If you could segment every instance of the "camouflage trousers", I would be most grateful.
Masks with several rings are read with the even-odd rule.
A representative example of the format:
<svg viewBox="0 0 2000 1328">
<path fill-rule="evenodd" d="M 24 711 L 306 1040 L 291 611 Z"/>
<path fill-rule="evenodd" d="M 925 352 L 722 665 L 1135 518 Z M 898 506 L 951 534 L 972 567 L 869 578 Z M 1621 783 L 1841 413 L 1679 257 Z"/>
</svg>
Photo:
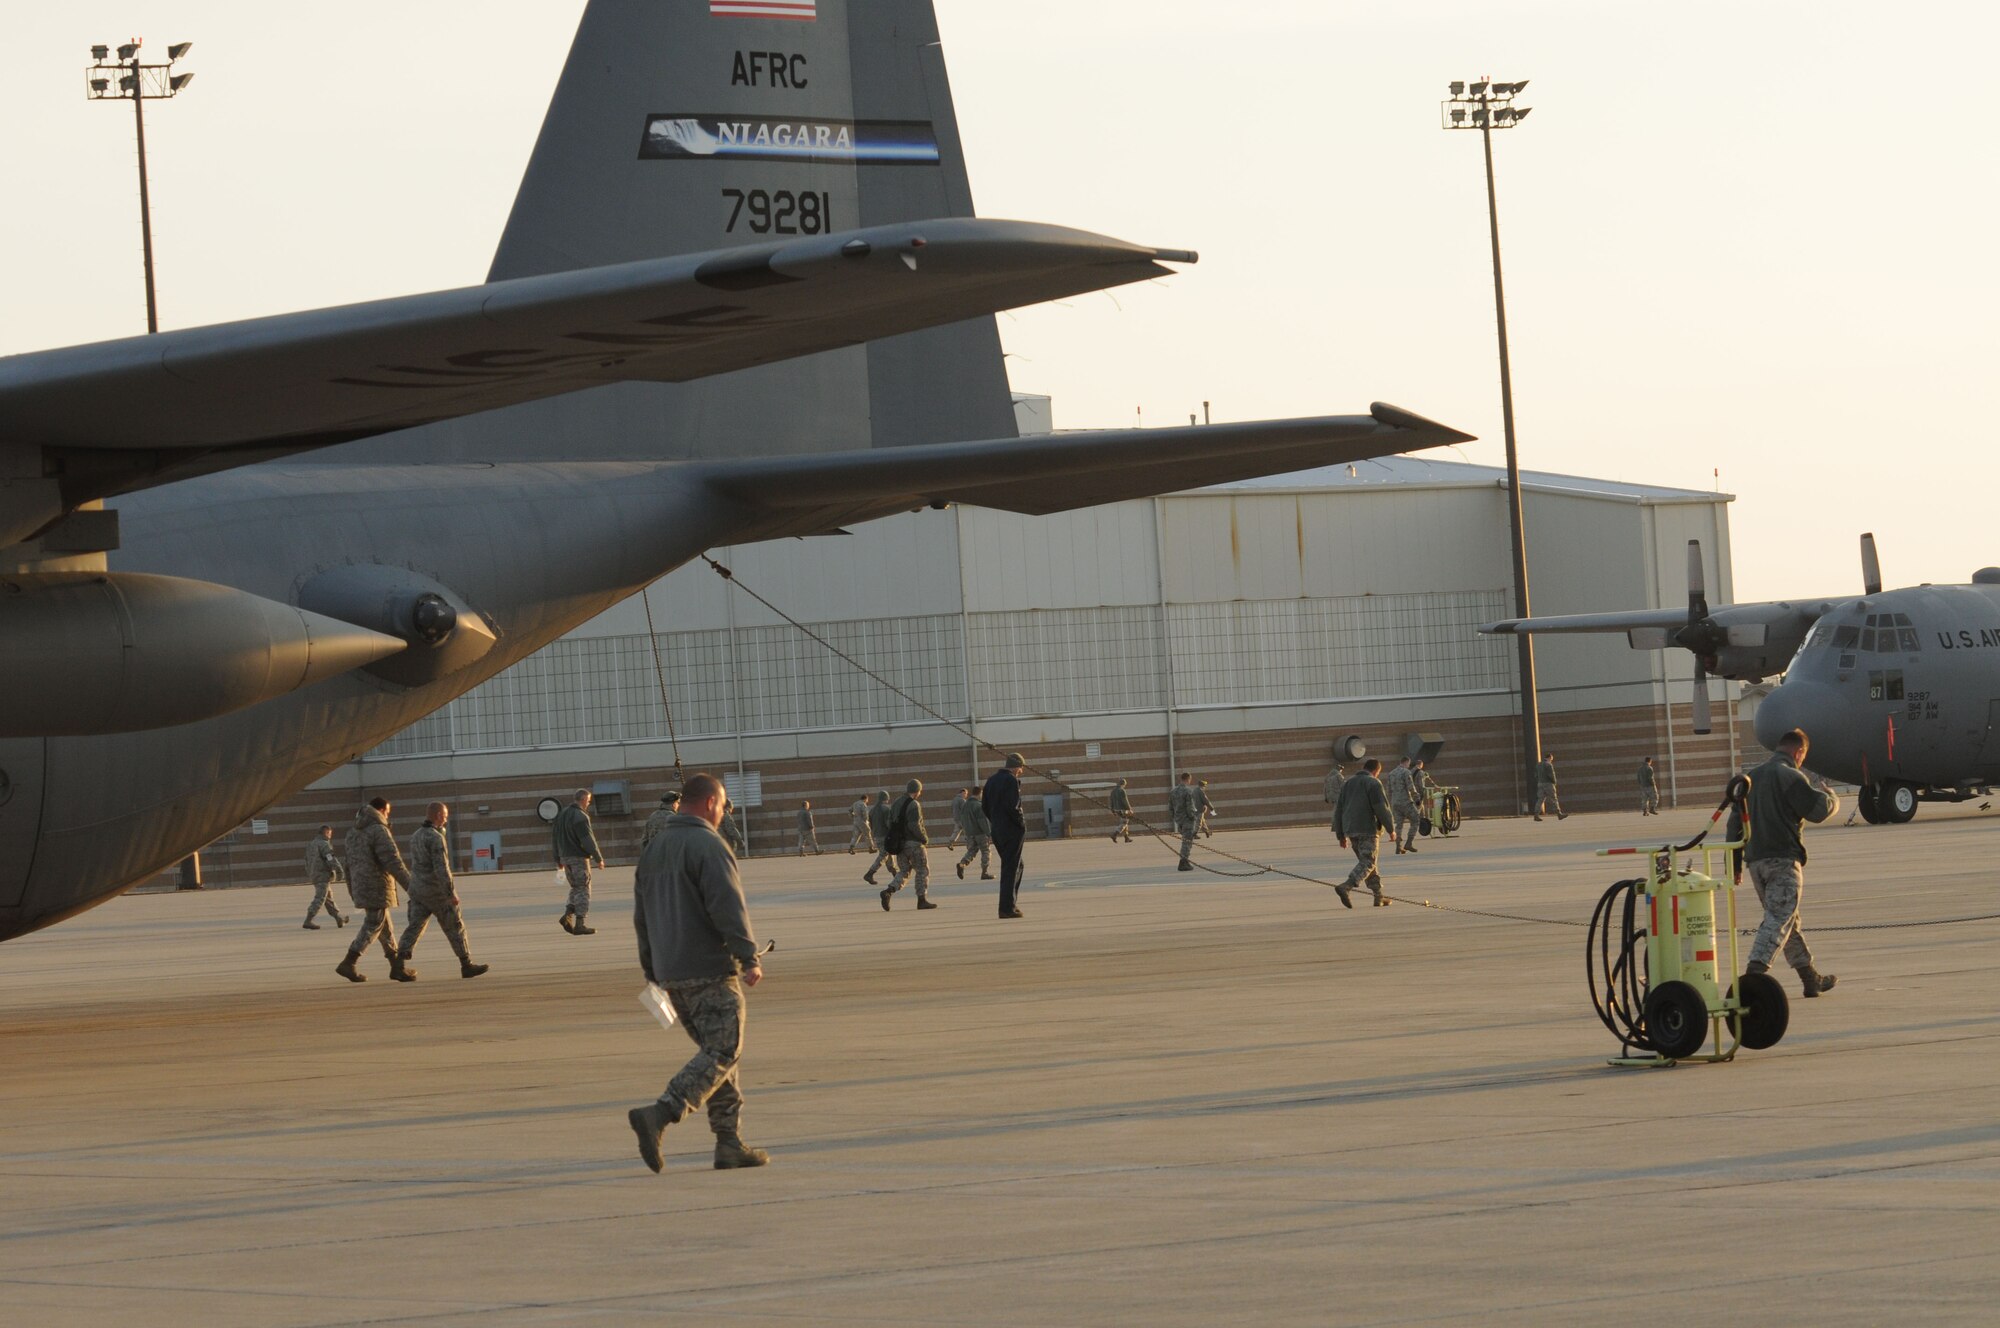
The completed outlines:
<svg viewBox="0 0 2000 1328">
<path fill-rule="evenodd" d="M 408 903 L 407 916 L 408 922 L 400 941 L 399 949 L 405 959 L 409 958 L 432 918 L 436 918 L 442 932 L 462 965 L 471 965 L 466 933 L 460 908 L 454 904 L 435 910 L 412 895 Z"/>
<path fill-rule="evenodd" d="M 305 917 L 305 922 L 311 922 L 323 907 L 331 918 L 337 918 L 341 916 L 331 896 L 332 879 L 311 881 L 315 892 Z"/>
<path fill-rule="evenodd" d="M 866 876 L 872 877 L 880 867 L 886 863 L 894 867 L 894 859 L 886 847 L 882 845 L 865 873 Z"/>
<path fill-rule="evenodd" d="M 1642 814 L 1658 814 L 1660 803 L 1659 795 L 1656 787 L 1642 787 L 1640 791 L 1640 799 Z"/>
<path fill-rule="evenodd" d="M 1129 811 L 1121 813 L 1114 813 L 1117 817 L 1117 824 L 1111 835 L 1113 842 L 1117 842 L 1122 836 L 1125 843 L 1132 843 L 1130 828 L 1132 815 Z"/>
<path fill-rule="evenodd" d="M 1751 962 L 1769 963 L 1782 946 L 1787 962 L 1797 969 L 1812 965 L 1812 955 L 1800 929 L 1799 914 L 1803 882 L 1801 864 L 1785 859 L 1753 860 L 1747 864 L 1753 887 L 1766 913 L 1753 941 L 1749 956 Z"/>
<path fill-rule="evenodd" d="M 356 936 L 350 945 L 348 953 L 350 958 L 358 959 L 379 936 L 381 947 L 393 965 L 400 962 L 391 912 L 388 907 L 365 910 Z"/>
<path fill-rule="evenodd" d="M 1414 804 L 1406 801 L 1392 803 L 1392 815 L 1395 825 L 1393 835 L 1400 848 L 1407 849 L 1414 845 L 1420 828 L 1420 818 L 1418 810 Z"/>
<path fill-rule="evenodd" d="M 1185 863 L 1189 861 L 1194 843 L 1199 834 L 1199 820 L 1183 819 L 1176 822 L 1175 831 L 1180 835 L 1181 841 L 1179 853 L 1181 862 Z"/>
<path fill-rule="evenodd" d="M 922 901 L 927 895 L 929 880 L 928 860 L 926 846 L 922 844 L 909 844 L 898 858 L 898 871 L 887 887 L 890 893 L 900 891 L 904 881 L 914 875 L 914 887 L 917 898 Z"/>
<path fill-rule="evenodd" d="M 561 859 L 561 865 L 569 885 L 566 912 L 573 914 L 578 921 L 584 920 L 590 907 L 592 876 L 588 859 Z"/>
<path fill-rule="evenodd" d="M 857 824 L 853 827 L 848 852 L 853 853 L 858 849 L 873 852 L 875 848 L 872 832 L 866 824 Z"/>
<path fill-rule="evenodd" d="M 961 869 L 970 864 L 976 856 L 980 861 L 980 867 L 982 875 L 990 874 L 991 841 L 989 837 L 973 833 L 968 842 L 966 853 L 957 865 Z"/>
<path fill-rule="evenodd" d="M 739 1138 L 742 1098 L 739 1069 L 746 1014 L 745 996 L 737 977 L 668 986 L 666 991 L 680 1024 L 699 1050 L 672 1078 L 658 1100 L 676 1122 L 690 1110 L 706 1106 L 711 1128 L 718 1138 Z"/>
<path fill-rule="evenodd" d="M 821 850 L 815 831 L 801 831 L 798 837 L 798 856 L 805 856 L 809 846 L 811 853 L 820 854 Z"/>
<path fill-rule="evenodd" d="M 1379 835 L 1364 837 L 1351 837 L 1349 842 L 1357 858 L 1357 863 L 1344 882 L 1345 887 L 1352 888 L 1366 884 L 1375 895 L 1380 896 L 1382 889 L 1382 882 L 1377 866 L 1379 847 Z"/>
<path fill-rule="evenodd" d="M 1556 785 L 1547 783 L 1538 783 L 1536 799 L 1533 808 L 1533 815 L 1540 820 L 1546 811 L 1551 811 L 1560 817 L 1563 813 L 1560 804 Z"/>
</svg>

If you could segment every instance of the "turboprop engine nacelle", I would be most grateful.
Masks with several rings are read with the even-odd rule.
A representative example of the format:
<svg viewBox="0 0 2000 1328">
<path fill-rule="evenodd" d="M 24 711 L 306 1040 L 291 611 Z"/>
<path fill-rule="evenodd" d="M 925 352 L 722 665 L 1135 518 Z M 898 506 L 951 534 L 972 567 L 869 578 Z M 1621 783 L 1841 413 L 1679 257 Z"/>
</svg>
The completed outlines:
<svg viewBox="0 0 2000 1328">
<path fill-rule="evenodd" d="M 106 734 L 172 726 L 221 716 L 381 659 L 405 649 L 403 640 L 221 585 L 167 576 L 127 573 L 81 572 L 0 575 L 0 737 L 41 737 Z"/>
</svg>

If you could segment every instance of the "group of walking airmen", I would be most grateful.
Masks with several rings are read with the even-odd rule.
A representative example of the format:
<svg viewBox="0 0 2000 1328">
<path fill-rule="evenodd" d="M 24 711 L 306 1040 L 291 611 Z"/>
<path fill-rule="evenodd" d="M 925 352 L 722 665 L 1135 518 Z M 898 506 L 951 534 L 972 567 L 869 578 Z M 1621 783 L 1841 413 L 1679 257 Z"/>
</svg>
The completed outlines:
<svg viewBox="0 0 2000 1328">
<path fill-rule="evenodd" d="M 664 1131 L 695 1109 L 707 1111 L 717 1169 L 763 1166 L 769 1154 L 743 1141 L 740 1062 L 747 1008 L 744 993 L 764 976 L 738 867 L 740 832 L 723 782 L 703 772 L 665 796 L 642 829 L 633 891 L 640 969 L 696 1047 L 655 1100 L 627 1112 L 644 1163 L 658 1173 Z M 360 922 L 336 973 L 353 982 L 366 981 L 357 964 L 379 942 L 395 981 L 414 982 L 413 952 L 435 919 L 469 979 L 489 970 L 471 957 L 447 836 L 450 808 L 434 801 L 402 849 L 390 829 L 391 803 L 378 796 L 361 808 L 345 838 L 345 867 L 328 825 L 308 842 L 304 861 L 314 892 L 303 926 L 316 931 L 321 910 L 344 929 L 349 920 L 331 899 L 332 884 L 344 880 Z M 1795 730 L 1781 738 L 1771 759 L 1747 773 L 1748 789 L 1726 832 L 1746 842 L 1741 857 L 1764 911 L 1746 969 L 1762 974 L 1781 950 L 1810 998 L 1833 989 L 1836 978 L 1818 970 L 1798 922 L 1806 854 L 1800 835 L 1804 821 L 1823 822 L 1838 808 L 1838 798 L 1800 769 L 1809 746 L 1805 733 Z M 1334 888 L 1342 906 L 1352 909 L 1352 891 L 1365 885 L 1377 907 L 1389 906 L 1378 865 L 1379 839 L 1388 834 L 1399 853 L 1413 852 L 1423 810 L 1434 791 L 1420 758 L 1405 757 L 1384 778 L 1380 759 L 1365 759 L 1351 775 L 1336 764 L 1323 784 L 1338 842 L 1355 853 L 1354 868 Z M 1024 838 L 1019 754 L 1009 754 L 980 787 L 959 787 L 952 802 L 953 842 L 967 845 L 955 868 L 960 880 L 976 857 L 985 881 L 998 855 L 999 918 L 1016 920 Z M 872 886 L 884 864 L 895 871 L 877 897 L 885 912 L 906 883 L 913 885 L 918 910 L 932 909 L 922 780 L 910 779 L 898 798 L 881 789 L 852 803 L 849 851 L 875 854 L 863 878 Z M 589 817 L 592 793 L 579 789 L 551 824 L 552 847 L 566 899 L 559 925 L 571 935 L 588 936 L 593 867 L 605 866 Z M 1213 811 L 1204 782 L 1182 771 L 1167 802 L 1183 871 L 1193 870 L 1191 852 Z M 1126 779 L 1119 779 L 1106 801 L 1117 822 L 1110 837 L 1130 843 L 1133 811 Z M 1552 755 L 1538 765 L 1534 819 L 1560 809 Z M 1659 815 L 1657 776 L 1648 756 L 1637 774 L 1642 814 Z M 819 852 L 809 801 L 800 802 L 798 850 Z M 406 926 L 398 938 L 391 919 L 399 885 L 409 896 Z"/>
</svg>

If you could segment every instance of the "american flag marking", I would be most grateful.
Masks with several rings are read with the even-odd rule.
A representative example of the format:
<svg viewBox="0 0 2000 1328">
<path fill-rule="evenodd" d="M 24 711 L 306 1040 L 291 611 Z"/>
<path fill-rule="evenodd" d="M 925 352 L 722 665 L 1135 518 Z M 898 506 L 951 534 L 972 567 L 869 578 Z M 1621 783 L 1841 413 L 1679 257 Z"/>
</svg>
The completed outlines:
<svg viewBox="0 0 2000 1328">
<path fill-rule="evenodd" d="M 711 17 L 739 17 L 812 21 L 816 19 L 816 0 L 710 0 Z"/>
</svg>

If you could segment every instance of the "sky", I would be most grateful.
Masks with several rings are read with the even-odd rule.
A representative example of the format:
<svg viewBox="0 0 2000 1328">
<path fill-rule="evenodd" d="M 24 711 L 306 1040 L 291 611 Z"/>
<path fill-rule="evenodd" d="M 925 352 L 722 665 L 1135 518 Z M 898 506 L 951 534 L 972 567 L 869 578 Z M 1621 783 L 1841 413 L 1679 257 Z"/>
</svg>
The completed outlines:
<svg viewBox="0 0 2000 1328">
<path fill-rule="evenodd" d="M 1175 0 L 936 0 L 978 212 L 1064 224 L 1203 255 L 1174 278 L 1000 316 L 1014 388 L 1052 395 L 1059 428 L 1182 424 L 1207 403 L 1218 421 L 1357 412 L 1385 400 L 1480 436 L 1445 456 L 1498 465 L 1504 458 L 1480 136 L 1441 131 L 1439 104 L 1451 79 L 1529 80 L 1526 123 L 1494 137 L 1517 432 L 1524 468 L 1730 492 L 1737 599 L 1858 593 L 1857 534 L 1877 533 L 1886 583 L 1957 582 L 2000 559 L 1994 522 L 2000 338 L 2000 153 L 1985 122 L 2000 9 L 1983 3 L 1693 2 L 1670 6 L 1583 0 L 1405 4 L 1283 0 L 1224 6 Z M 584 0 L 348 0 L 340 6 L 78 0 L 14 13 L 0 118 L 9 207 L 0 208 L 0 355 L 144 331 L 132 126 L 126 105 L 88 103 L 81 74 L 92 42 L 192 40 L 193 87 L 146 117 L 162 325 L 173 328 L 478 283 L 483 279 Z"/>
</svg>

